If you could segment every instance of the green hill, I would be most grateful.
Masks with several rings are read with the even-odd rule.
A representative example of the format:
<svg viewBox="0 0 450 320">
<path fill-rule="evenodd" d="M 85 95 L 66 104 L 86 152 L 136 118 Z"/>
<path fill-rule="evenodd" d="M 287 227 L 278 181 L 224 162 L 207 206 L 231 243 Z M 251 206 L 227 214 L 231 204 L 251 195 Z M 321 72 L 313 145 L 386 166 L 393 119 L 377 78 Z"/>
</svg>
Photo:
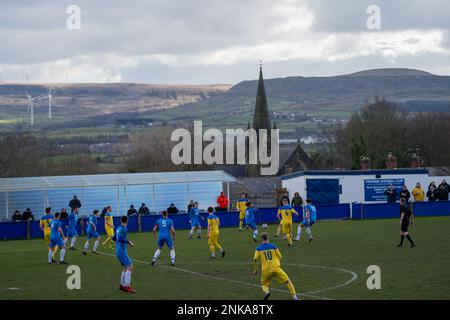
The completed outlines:
<svg viewBox="0 0 450 320">
<path fill-rule="evenodd" d="M 368 101 L 373 100 L 375 96 L 382 96 L 391 101 L 396 102 L 407 108 L 411 104 L 415 111 L 436 111 L 435 105 L 439 105 L 439 111 L 450 111 L 450 107 L 446 107 L 450 102 L 450 77 L 434 75 L 423 71 L 410 69 L 376 69 L 351 74 L 329 77 L 293 77 L 270 79 L 265 79 L 265 85 L 271 111 L 276 113 L 283 124 L 283 114 L 287 117 L 293 113 L 297 117 L 305 113 L 315 116 L 327 115 L 330 119 L 348 117 L 349 113 L 359 109 Z M 250 118 L 254 107 L 257 84 L 257 80 L 239 82 L 225 93 L 212 98 L 195 103 L 186 105 L 160 113 L 159 116 L 168 119 L 182 115 L 186 119 L 205 119 L 219 123 L 226 119 L 231 123 L 246 124 Z"/>
</svg>

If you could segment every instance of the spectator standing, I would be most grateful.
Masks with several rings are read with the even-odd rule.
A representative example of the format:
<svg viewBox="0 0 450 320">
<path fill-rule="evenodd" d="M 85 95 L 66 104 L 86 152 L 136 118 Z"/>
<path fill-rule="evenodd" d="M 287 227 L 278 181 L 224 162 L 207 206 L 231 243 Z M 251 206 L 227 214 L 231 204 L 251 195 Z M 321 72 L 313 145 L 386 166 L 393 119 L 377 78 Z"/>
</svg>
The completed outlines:
<svg viewBox="0 0 450 320">
<path fill-rule="evenodd" d="M 428 190 L 426 195 L 429 201 L 436 201 L 438 199 L 438 195 L 437 191 L 433 185 L 431 185 L 429 190 Z"/>
<path fill-rule="evenodd" d="M 171 203 L 171 204 L 167 209 L 168 214 L 177 214 L 179 213 L 179 209 L 176 207 L 174 203 Z"/>
<path fill-rule="evenodd" d="M 133 204 L 131 204 L 129 210 L 127 211 L 127 215 L 130 216 L 136 216 L 138 213 Z"/>
<path fill-rule="evenodd" d="M 288 204 L 290 204 L 290 200 L 289 199 L 288 194 L 286 191 L 280 199 L 280 205 L 283 205 L 283 200 L 286 199 Z"/>
<path fill-rule="evenodd" d="M 420 202 L 424 201 L 425 196 L 425 192 L 424 191 L 421 187 L 421 184 L 418 182 L 417 182 L 415 187 L 412 191 L 412 194 L 414 198 L 415 203 L 416 202 Z"/>
<path fill-rule="evenodd" d="M 292 207 L 301 207 L 303 204 L 303 200 L 299 193 L 300 192 L 295 192 L 291 202 Z"/>
<path fill-rule="evenodd" d="M 405 199 L 405 202 L 406 204 L 410 202 L 410 200 L 411 194 L 409 190 L 408 190 L 406 185 L 403 185 L 402 188 L 401 192 L 400 190 L 399 196 L 400 200 L 403 199 Z"/>
<path fill-rule="evenodd" d="M 229 203 L 228 198 L 229 197 L 225 196 L 224 192 L 221 192 L 219 197 L 217 199 L 218 207 L 215 209 L 218 211 L 227 211 Z"/>
<path fill-rule="evenodd" d="M 15 210 L 14 214 L 12 216 L 12 221 L 20 221 L 22 220 L 22 216 L 19 210 Z"/>
<path fill-rule="evenodd" d="M 433 186 L 435 191 L 437 190 L 437 185 L 436 187 L 435 181 L 431 181 L 428 187 L 428 189 L 429 191 L 432 186 Z"/>
<path fill-rule="evenodd" d="M 190 202 L 187 206 L 187 213 L 189 213 L 191 209 L 195 206 L 195 204 L 193 200 L 190 200 Z"/>
<path fill-rule="evenodd" d="M 396 203 L 397 197 L 397 192 L 394 186 L 392 185 L 388 186 L 390 187 L 383 193 L 387 196 L 387 203 Z"/>
<path fill-rule="evenodd" d="M 442 201 L 450 200 L 449 199 L 450 185 L 447 183 L 445 179 L 444 178 L 440 184 L 439 183 L 438 190 L 439 200 Z"/>
<path fill-rule="evenodd" d="M 30 208 L 28 208 L 23 212 L 22 216 L 22 220 L 26 221 L 30 220 L 34 220 L 34 216 Z"/>
<path fill-rule="evenodd" d="M 74 195 L 72 200 L 69 203 L 69 207 L 71 208 L 71 212 L 73 212 L 74 207 L 81 208 L 81 203 L 77 197 L 77 195 Z"/>
<path fill-rule="evenodd" d="M 60 214 L 60 219 L 63 220 L 68 219 L 68 214 L 66 209 L 64 208 L 62 208 Z"/>
<path fill-rule="evenodd" d="M 145 203 L 142 203 L 140 209 L 139 207 L 138 214 L 141 215 L 149 215 L 150 213 L 149 209 L 148 208 Z"/>
</svg>

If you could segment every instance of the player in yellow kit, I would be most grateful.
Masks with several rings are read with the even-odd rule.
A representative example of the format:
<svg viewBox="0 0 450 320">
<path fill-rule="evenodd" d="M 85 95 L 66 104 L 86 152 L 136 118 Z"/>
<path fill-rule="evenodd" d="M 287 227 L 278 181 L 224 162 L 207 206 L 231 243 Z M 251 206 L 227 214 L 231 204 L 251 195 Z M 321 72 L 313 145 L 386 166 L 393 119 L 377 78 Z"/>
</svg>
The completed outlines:
<svg viewBox="0 0 450 320">
<path fill-rule="evenodd" d="M 51 223 L 55 216 L 51 213 L 51 209 L 52 208 L 48 207 L 46 208 L 45 209 L 45 215 L 40 219 L 39 226 L 44 235 L 44 240 L 46 244 L 46 247 L 49 247 L 50 243 L 51 226 L 50 228 Z M 53 258 L 57 250 L 57 247 L 54 247 L 53 250 L 52 258 L 54 262 Z"/>
<path fill-rule="evenodd" d="M 225 252 L 221 246 L 218 241 L 219 239 L 219 235 L 220 221 L 217 215 L 215 215 L 213 211 L 214 211 L 212 207 L 208 207 L 208 229 L 207 231 L 208 245 L 210 249 L 211 253 L 211 258 L 215 260 L 215 250 L 216 246 L 220 251 L 223 259 L 224 255 L 225 257 Z"/>
<path fill-rule="evenodd" d="M 292 215 L 294 214 L 298 216 L 299 214 L 288 204 L 288 200 L 287 199 L 283 199 L 282 203 L 283 205 L 279 207 L 277 215 L 278 218 L 281 222 L 282 232 L 291 247 L 293 245 L 292 236 L 292 232 L 293 224 Z"/>
<path fill-rule="evenodd" d="M 107 206 L 105 215 L 104 220 L 105 225 L 105 229 L 107 237 L 105 241 L 102 243 L 105 248 L 108 244 L 108 249 L 112 249 L 113 247 L 113 241 L 112 239 L 114 235 L 114 229 L 113 218 L 111 212 L 112 212 L 112 208 L 111 206 Z"/>
<path fill-rule="evenodd" d="M 267 232 L 261 234 L 262 244 L 256 248 L 254 256 L 254 274 L 257 275 L 258 271 L 258 261 L 261 261 L 261 284 L 263 292 L 265 293 L 264 300 L 268 299 L 270 295 L 269 287 L 272 279 L 276 279 L 280 283 L 286 284 L 288 289 L 294 300 L 298 300 L 294 286 L 286 273 L 281 267 L 281 263 L 282 257 L 280 252 L 276 245 L 269 243 Z"/>
<path fill-rule="evenodd" d="M 244 223 L 245 214 L 246 208 L 247 210 L 246 204 L 248 201 L 248 200 L 245 193 L 243 193 L 242 192 L 241 197 L 238 201 L 237 200 L 236 207 L 239 212 L 239 231 L 242 231 L 243 221 Z"/>
</svg>

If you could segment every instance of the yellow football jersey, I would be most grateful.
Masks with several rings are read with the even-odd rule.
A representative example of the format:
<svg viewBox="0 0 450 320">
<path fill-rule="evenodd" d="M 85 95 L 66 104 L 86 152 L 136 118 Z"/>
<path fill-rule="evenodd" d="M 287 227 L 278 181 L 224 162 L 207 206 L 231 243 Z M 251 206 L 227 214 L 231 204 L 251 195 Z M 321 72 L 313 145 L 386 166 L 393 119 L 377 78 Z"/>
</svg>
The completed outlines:
<svg viewBox="0 0 450 320">
<path fill-rule="evenodd" d="M 246 202 L 248 202 L 248 199 L 244 198 L 242 198 L 238 200 L 236 204 L 236 208 L 241 212 L 239 213 L 244 213 L 245 215 L 245 211 L 247 207 L 246 206 Z"/>
<path fill-rule="evenodd" d="M 104 219 L 105 223 L 105 228 L 111 228 L 108 224 L 112 225 L 112 226 L 114 225 L 113 221 L 113 217 L 109 214 L 108 216 L 108 213 L 107 213 L 104 218 L 105 220 Z"/>
<path fill-rule="evenodd" d="M 256 248 L 254 256 L 254 260 L 255 262 L 259 260 L 261 261 L 261 269 L 263 273 L 272 272 L 280 268 L 282 256 L 277 246 L 271 243 L 264 243 Z"/>
<path fill-rule="evenodd" d="M 292 215 L 298 213 L 289 205 L 285 205 L 287 206 L 283 206 L 279 207 L 277 216 L 281 216 L 281 223 L 292 223 Z"/>
<path fill-rule="evenodd" d="M 218 217 L 214 214 L 208 216 L 208 223 L 209 229 L 211 234 L 218 234 L 219 232 L 220 221 Z"/>
<path fill-rule="evenodd" d="M 53 219 L 54 219 L 54 215 L 52 214 L 45 214 L 40 220 L 40 224 L 43 228 L 45 232 L 50 232 L 50 225 Z"/>
</svg>

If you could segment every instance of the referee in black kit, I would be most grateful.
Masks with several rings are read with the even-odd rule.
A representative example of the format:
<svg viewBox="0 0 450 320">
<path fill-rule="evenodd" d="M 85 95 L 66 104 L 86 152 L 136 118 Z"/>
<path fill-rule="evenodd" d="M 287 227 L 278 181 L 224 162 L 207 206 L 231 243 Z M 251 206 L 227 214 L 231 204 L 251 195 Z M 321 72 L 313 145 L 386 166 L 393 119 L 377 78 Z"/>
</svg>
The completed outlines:
<svg viewBox="0 0 450 320">
<path fill-rule="evenodd" d="M 400 223 L 401 227 L 400 231 L 401 237 L 400 243 L 396 246 L 398 247 L 402 247 L 405 237 L 407 238 L 411 245 L 410 246 L 411 248 L 416 246 L 409 234 L 408 232 L 408 228 L 410 224 L 413 225 L 414 223 L 414 217 L 412 211 L 406 206 L 404 197 L 400 200 Z"/>
</svg>

